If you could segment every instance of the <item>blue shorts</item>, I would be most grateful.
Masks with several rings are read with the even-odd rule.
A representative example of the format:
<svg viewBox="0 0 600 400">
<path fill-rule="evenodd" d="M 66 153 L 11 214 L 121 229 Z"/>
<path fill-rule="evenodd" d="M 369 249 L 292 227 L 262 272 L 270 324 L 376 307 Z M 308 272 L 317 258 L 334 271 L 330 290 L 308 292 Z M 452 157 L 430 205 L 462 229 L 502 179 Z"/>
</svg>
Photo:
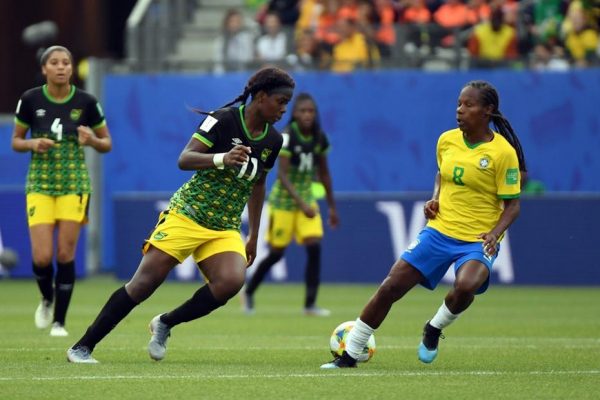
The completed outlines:
<svg viewBox="0 0 600 400">
<path fill-rule="evenodd" d="M 500 248 L 499 244 L 495 255 L 491 257 L 486 256 L 483 251 L 482 242 L 468 242 L 455 239 L 442 234 L 438 231 L 430 227 L 426 227 L 420 232 L 415 241 L 411 243 L 407 249 L 401 256 L 402 259 L 411 265 L 422 273 L 424 277 L 423 286 L 431 290 L 434 289 L 445 274 L 450 266 L 454 263 L 454 271 L 456 275 L 460 267 L 466 262 L 470 260 L 475 260 L 479 261 L 485 265 L 491 274 L 492 267 Z M 485 292 L 489 285 L 489 275 L 487 281 L 478 289 L 477 294 Z"/>
</svg>

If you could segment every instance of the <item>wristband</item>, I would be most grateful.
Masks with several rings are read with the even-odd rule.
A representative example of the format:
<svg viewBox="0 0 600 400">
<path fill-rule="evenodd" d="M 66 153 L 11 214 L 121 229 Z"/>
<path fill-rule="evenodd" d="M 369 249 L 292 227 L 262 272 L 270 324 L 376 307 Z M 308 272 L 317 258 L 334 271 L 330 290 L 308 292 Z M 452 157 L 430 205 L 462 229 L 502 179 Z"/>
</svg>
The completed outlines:
<svg viewBox="0 0 600 400">
<path fill-rule="evenodd" d="M 213 162 L 216 167 L 216 168 L 221 170 L 224 169 L 225 165 L 224 162 L 224 157 L 226 153 L 217 153 L 213 155 Z"/>
</svg>

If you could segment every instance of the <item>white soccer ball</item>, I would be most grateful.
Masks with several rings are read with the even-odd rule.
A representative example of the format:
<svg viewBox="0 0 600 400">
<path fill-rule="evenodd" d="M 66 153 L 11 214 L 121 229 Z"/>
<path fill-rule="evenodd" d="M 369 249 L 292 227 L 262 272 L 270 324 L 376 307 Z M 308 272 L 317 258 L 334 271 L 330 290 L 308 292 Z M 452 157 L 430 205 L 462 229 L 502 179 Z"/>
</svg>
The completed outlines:
<svg viewBox="0 0 600 400">
<path fill-rule="evenodd" d="M 346 339 L 348 334 L 355 324 L 355 321 L 346 321 L 337 326 L 332 333 L 330 339 L 330 349 L 333 356 L 337 358 L 341 356 L 346 347 Z M 367 362 L 372 358 L 376 350 L 376 347 L 374 335 L 372 334 L 362 352 L 357 360 L 359 362 Z"/>
</svg>

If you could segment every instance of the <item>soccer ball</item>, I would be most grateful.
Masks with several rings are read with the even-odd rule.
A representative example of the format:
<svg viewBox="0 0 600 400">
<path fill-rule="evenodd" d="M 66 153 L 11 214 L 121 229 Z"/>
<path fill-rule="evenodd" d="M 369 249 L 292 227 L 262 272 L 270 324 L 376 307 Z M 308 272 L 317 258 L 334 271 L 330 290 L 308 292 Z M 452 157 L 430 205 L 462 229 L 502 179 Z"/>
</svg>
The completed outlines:
<svg viewBox="0 0 600 400">
<path fill-rule="evenodd" d="M 330 348 L 332 355 L 336 358 L 341 356 L 346 347 L 346 339 L 348 334 L 355 324 L 355 321 L 346 321 L 337 326 L 332 333 L 330 339 Z M 362 362 L 367 362 L 372 358 L 376 350 L 376 345 L 373 333 L 369 338 L 367 344 L 364 348 L 357 361 Z"/>
<path fill-rule="evenodd" d="M 7 270 L 13 269 L 15 267 L 19 264 L 19 258 L 17 253 L 13 250 L 9 248 L 5 248 L 0 251 L 0 266 Z"/>
</svg>

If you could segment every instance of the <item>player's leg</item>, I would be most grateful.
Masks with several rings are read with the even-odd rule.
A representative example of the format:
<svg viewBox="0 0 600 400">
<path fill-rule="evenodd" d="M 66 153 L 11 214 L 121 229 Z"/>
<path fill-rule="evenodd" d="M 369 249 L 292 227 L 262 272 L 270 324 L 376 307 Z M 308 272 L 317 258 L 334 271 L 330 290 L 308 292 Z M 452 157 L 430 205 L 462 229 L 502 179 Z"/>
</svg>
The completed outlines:
<svg viewBox="0 0 600 400">
<path fill-rule="evenodd" d="M 419 359 L 425 363 L 432 363 L 438 354 L 439 339 L 442 335 L 442 330 L 454 322 L 462 312 L 470 306 L 476 294 L 485 291 L 489 282 L 490 271 L 496 256 L 487 259 L 480 250 L 480 243 L 465 245 L 469 248 L 471 247 L 476 251 L 468 252 L 455 262 L 456 278 L 453 287 L 449 292 L 441 305 L 431 320 L 427 321 L 423 329 L 423 338 L 418 351 Z"/>
<path fill-rule="evenodd" d="M 149 356 L 158 362 L 165 357 L 167 340 L 170 335 L 171 329 L 177 325 L 203 317 L 222 306 L 242 288 L 245 280 L 246 258 L 237 252 L 228 251 L 215 254 L 199 262 L 199 267 L 208 282 L 195 292 L 193 296 L 184 303 L 171 311 L 153 318 L 150 324 L 152 336 L 148 345 Z"/>
<path fill-rule="evenodd" d="M 243 293 L 243 298 L 245 312 L 249 314 L 254 313 L 254 301 L 253 296 L 255 292 L 273 266 L 283 258 L 286 249 L 292 238 L 293 231 L 295 224 L 294 211 L 281 210 L 269 208 L 269 224 L 266 236 L 266 242 L 269 243 L 269 253 L 256 267 L 251 277 L 246 284 Z"/>
<path fill-rule="evenodd" d="M 146 299 L 160 286 L 174 266 L 181 261 L 153 246 L 149 246 L 135 274 L 128 283 L 114 292 L 108 300 L 93 323 L 89 327 L 81 339 L 68 350 L 67 357 L 69 361 L 80 363 L 96 363 L 91 355 L 96 345 L 123 319 L 128 315 L 131 310 Z"/>
<path fill-rule="evenodd" d="M 35 312 L 35 323 L 36 327 L 43 329 L 49 326 L 52 321 L 52 305 L 54 301 L 53 276 L 54 276 L 53 259 L 53 253 L 54 243 L 53 236 L 55 225 L 55 220 L 54 211 L 55 201 L 54 197 L 35 193 L 27 194 L 26 200 L 27 202 L 27 212 L 31 246 L 32 252 L 32 263 L 33 273 L 39 288 L 42 298 Z"/>
<path fill-rule="evenodd" d="M 327 316 L 331 314 L 329 310 L 317 307 L 316 302 L 318 291 L 320 284 L 321 262 L 321 240 L 323 236 L 323 223 L 316 202 L 313 206 L 317 212 L 316 216 L 312 218 L 308 218 L 300 211 L 296 211 L 296 230 L 294 233 L 299 243 L 305 246 L 307 256 L 306 260 L 305 275 L 305 285 L 306 289 L 305 294 L 304 311 L 306 315 Z"/>
<path fill-rule="evenodd" d="M 393 304 L 401 298 L 416 285 L 423 280 L 423 274 L 403 259 L 399 259 L 392 267 L 388 275 L 371 298 L 356 321 L 353 328 L 348 334 L 346 344 L 346 349 L 341 357 L 321 366 L 321 368 L 327 369 L 352 367 L 356 366 L 356 361 L 367 343 L 369 338 L 384 320 Z"/>
<path fill-rule="evenodd" d="M 82 224 L 86 218 L 89 195 L 85 194 L 81 195 L 70 194 L 56 197 L 55 206 L 55 216 L 57 220 L 57 253 L 56 257 L 57 265 L 57 272 L 55 278 L 55 300 L 54 319 L 52 328 L 50 332 L 50 336 L 67 336 L 68 332 L 64 329 L 66 314 L 70 303 L 75 281 L 75 253 L 80 234 Z"/>
<path fill-rule="evenodd" d="M 75 281 L 75 252 L 81 229 L 81 222 L 67 221 L 62 220 L 57 222 L 57 253 L 56 257 L 57 271 L 54 284 L 55 299 L 53 325 L 50 334 L 52 336 L 67 336 L 68 334 L 64 327 L 65 325 L 66 314 L 69 306 Z"/>
</svg>

